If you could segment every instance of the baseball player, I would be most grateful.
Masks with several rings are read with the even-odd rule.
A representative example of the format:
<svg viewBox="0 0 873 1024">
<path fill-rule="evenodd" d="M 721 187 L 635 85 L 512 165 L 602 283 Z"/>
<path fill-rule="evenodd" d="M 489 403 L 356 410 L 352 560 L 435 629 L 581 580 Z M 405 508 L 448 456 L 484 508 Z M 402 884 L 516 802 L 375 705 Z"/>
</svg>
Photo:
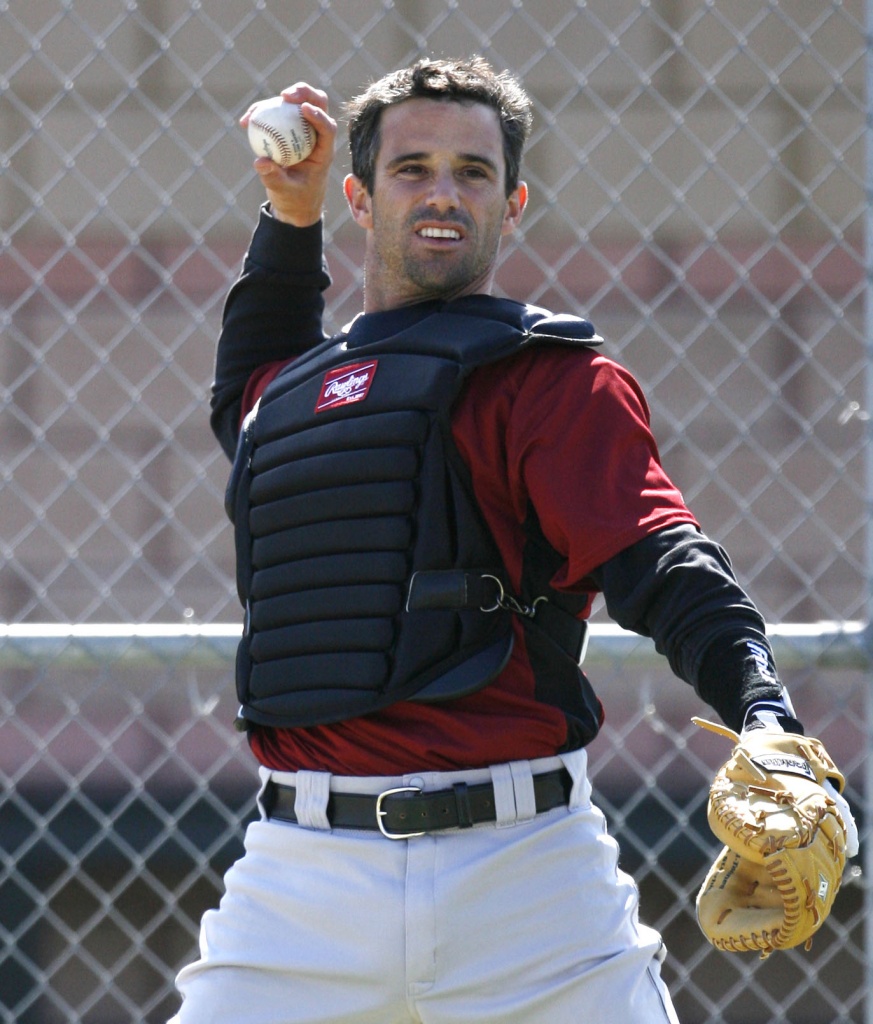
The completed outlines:
<svg viewBox="0 0 873 1024">
<path fill-rule="evenodd" d="M 531 119 L 531 103 L 516 79 L 476 59 L 419 61 L 370 85 L 347 108 L 352 167 L 343 188 L 353 219 L 365 234 L 363 313 L 332 338 L 322 332 L 323 293 L 330 283 L 322 252 L 321 220 L 336 131 L 324 92 L 302 83 L 284 91 L 316 132 L 316 146 L 305 161 L 284 169 L 262 156 L 253 164 L 268 194 L 240 277 L 229 293 L 217 355 L 211 425 L 233 464 L 226 498 L 237 544 L 238 587 L 246 618 L 236 666 L 239 720 L 261 769 L 260 818 L 247 829 L 244 855 L 228 872 L 221 906 L 203 916 L 200 959 L 180 972 L 178 1024 L 326 1022 L 460 1024 L 662 1024 L 677 1020 L 659 971 L 665 952 L 660 936 L 638 921 L 636 885 L 622 872 L 586 775 L 587 748 L 604 720 L 601 703 L 580 667 L 591 600 L 601 592 L 615 621 L 647 637 L 735 734 L 712 819 L 727 822 L 700 922 L 724 948 L 769 950 L 804 941 L 825 917 L 838 886 L 851 826 L 839 771 L 818 742 L 806 738 L 779 680 L 760 614 L 736 581 L 724 551 L 704 535 L 660 463 L 644 396 L 631 374 L 611 359 L 589 321 L 491 295 L 499 242 L 519 226 L 529 194 L 518 170 Z M 752 899 L 724 882 L 739 875 L 775 899 Z M 778 808 L 783 830 L 768 832 L 768 806 Z M 812 848 L 821 883 L 799 859 Z M 803 891 L 793 902 L 785 871 Z"/>
</svg>

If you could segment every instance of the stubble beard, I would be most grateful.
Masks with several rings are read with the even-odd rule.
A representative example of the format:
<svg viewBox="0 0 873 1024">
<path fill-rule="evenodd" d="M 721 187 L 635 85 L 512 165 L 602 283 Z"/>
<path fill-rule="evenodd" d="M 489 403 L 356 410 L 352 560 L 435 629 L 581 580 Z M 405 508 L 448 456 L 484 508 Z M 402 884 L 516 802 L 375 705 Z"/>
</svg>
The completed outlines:
<svg viewBox="0 0 873 1024">
<path fill-rule="evenodd" d="M 406 254 L 403 259 L 403 267 L 406 278 L 424 293 L 432 294 L 436 297 L 452 295 L 467 289 L 482 275 L 488 264 L 480 266 L 483 261 L 477 258 L 477 253 L 469 253 L 461 258 L 436 255 L 432 259 L 424 260 Z"/>
<path fill-rule="evenodd" d="M 373 253 L 376 262 L 367 275 L 372 286 L 377 279 L 385 285 L 393 284 L 403 293 L 405 284 L 417 293 L 417 300 L 446 299 L 476 290 L 479 282 L 485 287 L 496 259 L 500 241 L 499 232 L 494 239 L 487 239 L 485 245 L 474 245 L 462 254 L 449 252 L 415 255 L 411 250 L 396 243 L 376 244 Z M 419 212 L 410 218 L 404 229 L 411 233 L 414 224 L 423 218 Z M 467 241 L 474 235 L 474 224 L 464 223 Z"/>
</svg>

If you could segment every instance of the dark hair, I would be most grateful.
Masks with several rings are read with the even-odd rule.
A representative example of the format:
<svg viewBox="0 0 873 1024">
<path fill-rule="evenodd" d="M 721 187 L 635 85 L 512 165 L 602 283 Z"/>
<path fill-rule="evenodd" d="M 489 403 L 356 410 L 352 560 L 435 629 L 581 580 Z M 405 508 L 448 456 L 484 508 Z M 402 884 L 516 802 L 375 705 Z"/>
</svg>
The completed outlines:
<svg viewBox="0 0 873 1024">
<path fill-rule="evenodd" d="M 531 101 L 517 80 L 507 72 L 497 73 L 483 57 L 474 56 L 468 59 L 442 60 L 425 58 L 408 67 L 393 72 L 376 81 L 346 105 L 353 173 L 361 180 L 369 193 L 373 191 L 376 161 L 381 143 L 380 132 L 381 113 L 387 107 L 415 97 L 487 105 L 497 112 L 502 132 L 506 175 L 506 195 L 510 194 L 518 185 L 522 152 L 530 131 L 532 119 Z"/>
</svg>

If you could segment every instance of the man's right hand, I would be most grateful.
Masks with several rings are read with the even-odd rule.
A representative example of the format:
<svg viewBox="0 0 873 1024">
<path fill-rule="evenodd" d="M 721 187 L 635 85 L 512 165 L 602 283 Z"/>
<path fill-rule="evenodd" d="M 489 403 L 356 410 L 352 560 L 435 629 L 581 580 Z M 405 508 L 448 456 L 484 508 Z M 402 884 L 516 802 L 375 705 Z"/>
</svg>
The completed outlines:
<svg viewBox="0 0 873 1024">
<path fill-rule="evenodd" d="M 337 131 L 336 121 L 328 115 L 328 99 L 326 93 L 299 81 L 289 88 L 282 90 L 281 94 L 285 100 L 300 104 L 302 116 L 312 127 L 316 135 L 315 147 L 306 159 L 289 167 L 281 167 L 265 156 L 256 157 L 253 165 L 265 188 L 273 216 L 279 220 L 297 227 L 306 227 L 318 222 L 322 214 Z M 252 110 L 251 106 L 240 120 L 240 125 L 246 129 Z"/>
</svg>

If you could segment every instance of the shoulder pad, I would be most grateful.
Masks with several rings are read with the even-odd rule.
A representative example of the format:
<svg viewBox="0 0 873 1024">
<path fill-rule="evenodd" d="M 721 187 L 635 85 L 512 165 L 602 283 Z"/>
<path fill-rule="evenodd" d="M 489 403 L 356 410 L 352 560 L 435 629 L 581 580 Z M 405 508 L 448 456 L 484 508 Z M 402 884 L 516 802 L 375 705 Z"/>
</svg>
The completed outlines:
<svg viewBox="0 0 873 1024">
<path fill-rule="evenodd" d="M 525 326 L 528 334 L 540 338 L 551 338 L 562 342 L 579 343 L 591 346 L 603 344 L 603 338 L 596 333 L 594 326 L 589 320 L 569 314 L 555 314 L 528 306 Z"/>
</svg>

